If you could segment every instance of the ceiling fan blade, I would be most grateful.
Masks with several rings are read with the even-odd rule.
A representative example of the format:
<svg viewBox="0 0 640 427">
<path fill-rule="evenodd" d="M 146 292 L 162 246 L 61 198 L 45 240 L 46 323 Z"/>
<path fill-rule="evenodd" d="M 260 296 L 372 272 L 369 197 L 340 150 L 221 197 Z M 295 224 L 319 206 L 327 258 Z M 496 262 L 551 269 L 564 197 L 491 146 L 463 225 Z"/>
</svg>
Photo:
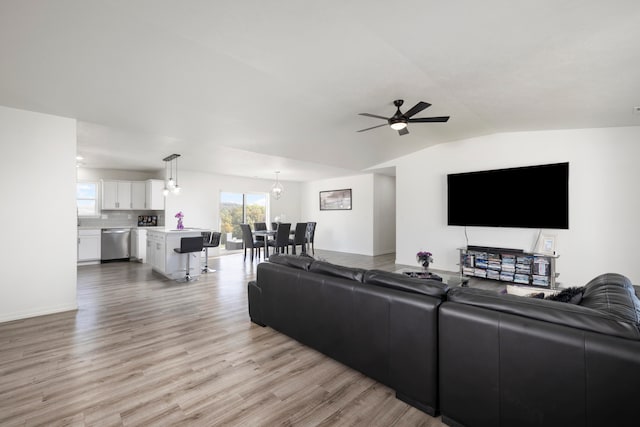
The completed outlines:
<svg viewBox="0 0 640 427">
<path fill-rule="evenodd" d="M 398 132 L 400 136 L 404 135 L 409 134 L 408 128 L 406 126 L 405 128 L 398 130 Z"/>
<path fill-rule="evenodd" d="M 431 104 L 424 102 L 420 101 L 414 106 L 405 113 L 404 114 L 405 117 L 409 118 L 418 113 L 431 106 Z"/>
<path fill-rule="evenodd" d="M 384 123 L 386 124 L 383 124 L 367 128 L 356 131 L 358 132 L 362 132 L 377 128 L 385 126 L 388 126 L 388 124 Z"/>
<path fill-rule="evenodd" d="M 417 123 L 438 122 L 446 122 L 448 121 L 450 117 L 448 116 L 445 116 L 441 117 L 435 117 L 423 118 L 409 119 L 408 122 L 413 123 Z"/>
<path fill-rule="evenodd" d="M 376 118 L 377 118 L 385 120 L 389 120 L 387 119 L 389 118 L 381 116 L 368 113 L 359 113 L 359 115 L 371 117 Z"/>
</svg>

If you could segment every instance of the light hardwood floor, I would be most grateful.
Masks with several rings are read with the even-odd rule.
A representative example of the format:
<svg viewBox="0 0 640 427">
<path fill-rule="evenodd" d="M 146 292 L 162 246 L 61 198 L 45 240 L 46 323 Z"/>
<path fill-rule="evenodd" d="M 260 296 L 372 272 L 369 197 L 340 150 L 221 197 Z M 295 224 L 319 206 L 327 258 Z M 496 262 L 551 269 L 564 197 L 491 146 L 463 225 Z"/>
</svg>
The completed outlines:
<svg viewBox="0 0 640 427">
<path fill-rule="evenodd" d="M 209 266 L 218 271 L 203 275 L 199 281 L 183 284 L 170 281 L 152 273 L 148 264 L 118 263 L 79 267 L 78 272 L 78 311 L 38 317 L 0 324 L 0 426 L 57 426 L 68 425 L 115 426 L 164 425 L 231 426 L 318 425 L 443 426 L 439 418 L 433 418 L 396 399 L 392 390 L 270 328 L 259 327 L 249 321 L 246 285 L 255 275 L 257 262 L 243 261 L 242 254 L 210 259 Z M 371 257 L 316 250 L 317 257 L 345 265 L 394 270 L 393 255 Z M 47 281 L 46 272 L 32 272 L 40 275 Z"/>
</svg>

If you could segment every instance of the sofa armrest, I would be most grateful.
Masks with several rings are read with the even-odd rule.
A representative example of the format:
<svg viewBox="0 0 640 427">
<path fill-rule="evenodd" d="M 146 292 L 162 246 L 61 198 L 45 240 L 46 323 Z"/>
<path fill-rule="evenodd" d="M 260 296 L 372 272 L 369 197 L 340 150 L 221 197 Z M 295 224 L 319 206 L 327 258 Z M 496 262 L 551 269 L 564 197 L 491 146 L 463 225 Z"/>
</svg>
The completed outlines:
<svg viewBox="0 0 640 427">
<path fill-rule="evenodd" d="M 256 281 L 250 281 L 247 287 L 248 291 L 249 313 L 252 322 L 264 327 L 265 325 L 263 321 L 262 310 L 262 289 L 258 286 Z"/>
<path fill-rule="evenodd" d="M 311 264 L 315 261 L 313 257 L 305 254 L 298 255 L 280 254 L 274 254 L 269 257 L 268 261 L 272 263 L 283 265 L 307 271 L 309 270 Z"/>
</svg>

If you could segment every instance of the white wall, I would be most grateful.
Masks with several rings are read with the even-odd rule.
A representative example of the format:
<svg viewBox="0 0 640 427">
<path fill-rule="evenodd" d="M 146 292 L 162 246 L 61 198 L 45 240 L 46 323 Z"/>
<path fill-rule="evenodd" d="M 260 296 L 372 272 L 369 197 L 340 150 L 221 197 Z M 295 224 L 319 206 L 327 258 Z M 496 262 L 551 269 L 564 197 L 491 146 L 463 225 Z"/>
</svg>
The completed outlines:
<svg viewBox="0 0 640 427">
<path fill-rule="evenodd" d="M 179 183 L 182 189 L 179 195 L 170 194 L 166 197 L 166 227 L 174 227 L 177 221 L 174 217 L 177 212 L 182 211 L 184 215 L 183 223 L 185 227 L 199 227 L 217 230 L 219 226 L 219 208 L 220 192 L 263 193 L 268 193 L 274 181 L 270 180 L 256 179 L 180 170 Z M 283 221 L 295 223 L 300 220 L 300 183 L 283 181 L 284 193 L 278 201 L 270 197 L 270 219 L 273 220 L 277 216 L 283 217 Z"/>
<path fill-rule="evenodd" d="M 374 255 L 386 254 L 395 252 L 396 234 L 396 198 L 395 177 L 380 175 L 374 175 L 374 220 L 373 231 L 374 235 L 373 250 Z"/>
<path fill-rule="evenodd" d="M 600 273 L 613 272 L 624 274 L 636 284 L 640 284 L 640 265 L 637 261 L 638 253 L 640 198 L 638 187 L 640 180 L 640 127 L 504 133 L 438 145 L 396 160 L 397 196 L 397 263 L 416 265 L 415 253 L 422 249 L 434 252 L 434 268 L 457 270 L 458 256 L 457 248 L 465 245 L 464 227 L 446 226 L 446 174 L 452 173 L 569 161 L 570 165 L 569 230 L 542 230 L 546 234 L 556 234 L 557 249 L 560 255 L 557 264 L 560 282 L 573 286 L 580 286 Z M 531 229 L 468 227 L 469 244 L 516 248 L 531 250 L 539 230 Z"/>
<path fill-rule="evenodd" d="M 367 174 L 308 182 L 303 184 L 302 214 L 304 221 L 313 221 L 317 222 L 314 240 L 314 248 L 319 249 L 368 255 L 373 255 L 373 208 L 374 204 L 373 183 L 373 174 Z M 352 188 L 352 210 L 337 210 L 319 211 L 319 192 Z"/>
<path fill-rule="evenodd" d="M 0 106 L 0 144 L 4 161 L 0 169 L 0 182 L 4 183 L 3 190 L 3 208 L 0 212 L 0 223 L 3 227 L 0 249 L 0 270 L 4 273 L 0 285 L 0 322 L 68 310 L 76 309 L 76 263 L 77 241 L 75 198 L 76 170 L 76 120 L 8 108 Z"/>
<path fill-rule="evenodd" d="M 395 252 L 395 181 L 393 177 L 368 174 L 304 183 L 282 181 L 285 193 L 278 201 L 270 197 L 270 221 L 280 216 L 283 222 L 314 221 L 318 222 L 315 238 L 315 248 L 371 255 Z M 183 222 L 185 227 L 199 227 L 213 229 L 219 229 L 219 192 L 259 192 L 268 193 L 273 184 L 272 180 L 255 179 L 190 171 L 180 169 L 180 185 L 182 189 L 180 195 L 169 195 L 166 200 L 166 227 L 173 227 L 177 221 L 173 216 L 180 210 L 185 216 Z M 318 191 L 337 189 L 351 188 L 353 192 L 353 209 L 349 211 L 319 211 Z"/>
</svg>

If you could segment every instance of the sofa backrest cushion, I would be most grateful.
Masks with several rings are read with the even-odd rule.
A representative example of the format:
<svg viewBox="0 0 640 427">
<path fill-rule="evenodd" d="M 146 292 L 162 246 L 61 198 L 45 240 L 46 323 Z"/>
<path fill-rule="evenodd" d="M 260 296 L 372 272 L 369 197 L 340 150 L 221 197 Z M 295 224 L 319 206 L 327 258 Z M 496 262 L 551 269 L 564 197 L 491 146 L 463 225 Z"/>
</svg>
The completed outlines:
<svg viewBox="0 0 640 427">
<path fill-rule="evenodd" d="M 412 278 L 401 274 L 379 270 L 368 270 L 364 276 L 364 283 L 374 285 L 420 294 L 427 295 L 439 298 L 444 298 L 449 287 L 438 280 Z"/>
<path fill-rule="evenodd" d="M 362 282 L 364 276 L 365 270 L 358 268 L 347 267 L 334 264 L 324 261 L 315 261 L 309 266 L 309 271 L 320 274 L 329 275 Z"/>
<path fill-rule="evenodd" d="M 455 287 L 447 293 L 447 300 L 451 302 L 469 305 L 552 323 L 605 334 L 636 340 L 640 340 L 640 331 L 637 324 L 624 320 L 617 316 L 605 311 L 597 310 L 583 306 L 506 294 L 506 295 L 487 290 L 475 288 L 467 288 Z"/>
<path fill-rule="evenodd" d="M 269 257 L 268 261 L 272 263 L 277 264 L 283 265 L 308 271 L 311 264 L 315 261 L 314 258 L 305 254 L 300 255 L 278 254 L 274 254 Z"/>
<path fill-rule="evenodd" d="M 620 274 L 612 273 L 607 273 L 599 276 L 590 281 L 585 288 L 580 304 L 581 306 L 608 313 L 626 321 L 635 323 L 640 328 L 640 301 L 635 293 L 635 289 L 629 279 Z"/>
</svg>

